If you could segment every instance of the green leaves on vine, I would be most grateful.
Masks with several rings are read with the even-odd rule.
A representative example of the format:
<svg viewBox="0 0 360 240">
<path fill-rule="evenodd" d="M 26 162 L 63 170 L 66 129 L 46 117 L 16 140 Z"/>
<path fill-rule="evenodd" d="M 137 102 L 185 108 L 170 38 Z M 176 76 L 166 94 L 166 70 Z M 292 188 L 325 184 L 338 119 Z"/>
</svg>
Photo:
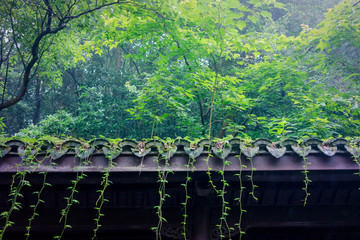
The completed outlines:
<svg viewBox="0 0 360 240">
<path fill-rule="evenodd" d="M 0 231 L 0 240 L 2 240 L 6 230 L 14 224 L 14 222 L 10 220 L 11 214 L 15 211 L 19 211 L 21 208 L 21 204 L 18 200 L 23 197 L 21 190 L 25 187 L 31 187 L 30 182 L 26 178 L 27 174 L 31 172 L 31 170 L 34 170 L 42 163 L 36 160 L 36 153 L 40 150 L 40 146 L 31 145 L 27 146 L 23 145 L 24 146 L 18 146 L 18 150 L 21 162 L 15 166 L 19 169 L 12 177 L 10 188 L 9 198 L 10 206 L 10 210 L 2 212 L 0 216 L 6 220 L 3 227 Z M 33 214 L 32 215 L 32 219 L 37 216 L 36 210 L 36 206 L 34 206 Z M 29 219 L 29 224 L 27 228 L 28 233 L 31 227 L 31 221 Z M 38 204 L 42 201 L 38 194 Z M 25 170 L 22 170 L 23 167 L 25 167 Z"/>
<path fill-rule="evenodd" d="M 299 146 L 292 146 L 292 149 L 302 158 L 303 162 L 303 169 L 302 173 L 304 174 L 304 181 L 303 179 L 304 185 L 303 189 L 305 193 L 304 201 L 303 205 L 305 206 L 307 204 L 308 198 L 310 195 L 308 188 L 311 182 L 311 181 L 308 176 L 309 170 L 308 172 L 308 168 L 310 164 L 308 161 L 307 156 L 310 152 L 311 150 L 311 146 L 303 146 L 305 147 Z"/>
<path fill-rule="evenodd" d="M 157 164 L 158 174 L 158 178 L 157 182 L 159 183 L 158 196 L 159 194 L 159 204 L 156 206 L 154 208 L 158 217 L 158 222 L 157 226 L 152 228 L 155 232 L 156 236 L 156 240 L 161 240 L 161 233 L 163 222 L 168 222 L 164 216 L 162 207 L 166 199 L 170 197 L 170 195 L 166 193 L 166 186 L 168 182 L 167 178 L 169 173 L 173 173 L 169 168 L 170 164 L 169 163 L 170 158 L 172 157 L 176 150 L 176 146 L 174 146 L 172 141 L 166 141 L 162 144 L 158 145 L 159 155 L 155 160 Z M 164 161 L 164 165 L 162 167 L 160 161 Z"/>
<path fill-rule="evenodd" d="M 62 228 L 60 234 L 56 236 L 54 236 L 54 239 L 61 240 L 67 228 L 71 230 L 72 226 L 68 224 L 68 217 L 70 210 L 72 206 L 79 203 L 75 196 L 78 192 L 78 186 L 81 180 L 85 179 L 88 176 L 84 173 L 84 169 L 80 167 L 81 168 L 76 171 L 76 177 L 74 180 L 70 180 L 72 185 L 67 188 L 71 191 L 68 197 L 63 197 L 66 202 L 65 208 L 61 209 L 59 223 L 63 222 L 62 223 Z M 94 151 L 95 148 L 93 147 L 86 146 L 80 147 L 80 144 L 77 142 L 72 142 L 68 141 L 68 142 L 71 146 L 75 146 L 76 157 L 78 157 L 82 162 L 82 166 L 86 166 L 90 164 L 89 153 Z"/>
</svg>

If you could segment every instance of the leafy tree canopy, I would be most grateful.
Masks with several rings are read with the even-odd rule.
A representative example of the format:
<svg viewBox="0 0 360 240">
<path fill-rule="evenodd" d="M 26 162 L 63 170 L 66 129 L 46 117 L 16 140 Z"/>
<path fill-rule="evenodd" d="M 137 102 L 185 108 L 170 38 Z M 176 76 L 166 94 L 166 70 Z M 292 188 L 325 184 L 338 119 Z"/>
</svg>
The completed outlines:
<svg viewBox="0 0 360 240">
<path fill-rule="evenodd" d="M 222 137 L 227 135 L 258 138 L 263 137 L 279 140 L 288 137 L 318 137 L 359 136 L 360 24 L 360 4 L 349 0 L 341 1 L 299 1 L 285 0 L 281 1 L 193 0 L 176 1 L 170 0 L 128 2 L 89 2 L 75 1 L 70 5 L 45 1 L 31 3 L 10 1 L 0 8 L 3 21 L 1 27 L 2 45 L 0 73 L 3 105 L 16 96 L 29 64 L 34 58 L 33 47 L 38 35 L 47 29 L 46 21 L 50 17 L 52 29 L 67 24 L 56 33 L 47 35 L 39 43 L 38 59 L 29 72 L 30 76 L 26 93 L 17 104 L 1 111 L 7 132 L 13 134 L 25 127 L 19 134 L 34 137 L 46 134 L 61 136 L 70 135 L 86 138 L 97 136 L 137 138 L 157 136 L 163 137 L 187 136 L 196 138 L 205 136 Z M 317 4 L 315 8 L 305 8 L 306 4 Z M 298 16 L 306 16 L 301 23 Z"/>
</svg>

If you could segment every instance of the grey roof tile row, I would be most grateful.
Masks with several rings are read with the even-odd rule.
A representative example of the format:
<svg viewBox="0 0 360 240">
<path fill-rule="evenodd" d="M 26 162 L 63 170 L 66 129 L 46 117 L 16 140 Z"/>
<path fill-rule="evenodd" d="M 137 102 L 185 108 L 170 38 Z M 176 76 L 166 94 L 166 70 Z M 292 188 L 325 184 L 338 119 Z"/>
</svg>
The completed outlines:
<svg viewBox="0 0 360 240">
<path fill-rule="evenodd" d="M 238 154 L 241 153 L 250 158 L 260 154 L 269 154 L 276 158 L 280 158 L 286 153 L 295 153 L 300 156 L 306 156 L 311 153 L 316 153 L 328 156 L 332 156 L 338 153 L 348 153 L 356 157 L 360 156 L 359 140 L 349 141 L 345 139 L 341 138 L 323 141 L 319 139 L 313 138 L 299 142 L 293 139 L 288 139 L 277 142 L 273 142 L 267 139 L 258 139 L 251 142 L 246 142 L 241 139 L 236 138 L 228 140 L 212 140 L 204 139 L 194 142 L 183 139 L 175 139 L 170 141 L 152 140 L 145 141 L 123 140 L 113 143 L 106 139 L 95 139 L 88 142 L 83 142 L 75 140 L 66 140 L 60 143 L 56 143 L 46 140 L 39 141 L 32 144 L 19 140 L 15 139 L 0 144 L 0 156 L 4 157 L 8 154 L 17 154 L 21 157 L 25 157 L 30 154 L 32 155 L 49 153 L 53 159 L 57 159 L 66 154 L 73 154 L 77 156 L 81 159 L 87 158 L 94 154 L 112 155 L 112 159 L 122 154 L 127 155 L 134 155 L 138 157 L 143 157 L 149 154 L 159 154 L 166 158 L 170 158 L 176 153 L 184 153 L 194 159 L 204 153 L 209 153 L 209 150 L 218 157 L 223 159 L 232 153 Z"/>
</svg>

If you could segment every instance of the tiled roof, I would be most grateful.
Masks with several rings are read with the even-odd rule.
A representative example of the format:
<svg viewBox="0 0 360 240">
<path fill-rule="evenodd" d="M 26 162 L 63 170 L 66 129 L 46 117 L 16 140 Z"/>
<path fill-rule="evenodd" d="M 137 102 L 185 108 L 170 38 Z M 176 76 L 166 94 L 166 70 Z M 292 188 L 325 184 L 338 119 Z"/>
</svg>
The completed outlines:
<svg viewBox="0 0 360 240">
<path fill-rule="evenodd" d="M 182 139 L 177 139 L 170 143 L 158 140 L 141 141 L 123 140 L 114 144 L 105 139 L 96 139 L 89 142 L 82 142 L 74 140 L 67 140 L 60 143 L 55 143 L 48 141 L 42 141 L 34 144 L 30 144 L 19 140 L 10 140 L 0 146 L 2 159 L 0 163 L 0 171 L 16 171 L 16 163 L 24 163 L 29 156 L 37 156 L 35 159 L 42 164 L 34 171 L 71 171 L 75 166 L 87 171 L 97 171 L 107 167 L 110 159 L 116 164 L 111 171 L 157 171 L 159 167 L 177 171 L 185 171 L 188 159 L 196 159 L 193 170 L 198 171 L 222 169 L 224 159 L 230 162 L 226 170 L 239 170 L 242 164 L 249 165 L 248 159 L 253 158 L 254 167 L 259 170 L 302 170 L 302 157 L 306 157 L 311 164 L 308 168 L 313 170 L 346 169 L 358 169 L 357 162 L 360 152 L 358 145 L 359 141 L 350 142 L 344 139 L 334 139 L 327 142 L 312 138 L 304 141 L 300 144 L 295 140 L 289 139 L 279 142 L 272 142 L 266 139 L 258 139 L 252 142 L 245 142 L 240 139 L 210 141 L 206 139 L 193 142 Z M 239 156 L 243 161 L 240 165 Z M 242 170 L 250 170 L 245 168 Z"/>
</svg>

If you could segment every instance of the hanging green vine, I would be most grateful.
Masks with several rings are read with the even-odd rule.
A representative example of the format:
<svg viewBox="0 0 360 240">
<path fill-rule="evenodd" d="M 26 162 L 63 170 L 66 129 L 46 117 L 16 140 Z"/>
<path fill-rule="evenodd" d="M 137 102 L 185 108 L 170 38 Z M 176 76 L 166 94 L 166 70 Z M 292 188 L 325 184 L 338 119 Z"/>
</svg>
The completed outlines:
<svg viewBox="0 0 360 240">
<path fill-rule="evenodd" d="M 25 237 L 26 235 L 26 240 L 28 240 L 30 236 L 31 226 L 32 228 L 32 223 L 39 214 L 37 212 L 38 208 L 40 205 L 40 204 L 44 203 L 44 200 L 41 199 L 41 196 L 43 192 L 46 187 L 51 187 L 51 184 L 47 182 L 47 173 L 49 172 L 39 172 L 40 175 L 43 175 L 43 178 L 42 185 L 39 191 L 33 192 L 33 194 L 36 194 L 36 202 L 35 204 L 30 206 L 33 210 L 32 209 L 32 214 L 30 218 L 28 220 L 28 225 L 26 226 L 26 230 Z"/>
<path fill-rule="evenodd" d="M 78 204 L 80 202 L 74 198 L 75 193 L 77 193 L 78 192 L 77 187 L 78 183 L 83 179 L 84 179 L 86 175 L 81 172 L 82 173 L 77 172 L 76 175 L 76 179 L 71 181 L 71 182 L 73 185 L 68 188 L 71 191 L 69 196 L 63 198 L 66 200 L 66 204 L 65 208 L 62 209 L 60 213 L 61 215 L 59 222 L 59 223 L 63 222 L 63 226 L 61 231 L 59 235 L 55 236 L 54 239 L 58 239 L 58 240 L 62 239 L 63 236 L 65 231 L 67 228 L 71 228 L 71 225 L 68 224 L 68 215 L 71 208 L 74 204 Z"/>
<path fill-rule="evenodd" d="M 51 187 L 52 185 L 51 184 L 47 182 L 47 176 L 48 172 L 39 172 L 38 174 L 43 176 L 43 179 L 42 184 L 39 191 L 36 191 L 32 193 L 36 195 L 36 203 L 32 205 L 30 205 L 30 208 L 32 208 L 32 212 L 31 216 L 28 220 L 28 224 L 26 227 L 26 231 L 25 235 L 27 240 L 30 238 L 30 233 L 32 226 L 32 224 L 35 219 L 38 215 L 37 211 L 40 205 L 41 204 L 46 203 L 41 198 L 43 192 L 46 187 Z M 50 157 L 51 153 L 48 148 L 45 155 L 42 159 L 42 160 L 37 163 L 34 170 L 41 165 L 43 161 L 44 161 Z M 40 141 L 38 147 L 39 145 L 38 150 L 41 150 L 41 145 L 45 143 L 45 141 Z M 50 164 L 54 164 L 51 158 L 50 160 Z"/>
<path fill-rule="evenodd" d="M 360 160 L 359 162 L 360 154 L 360 146 L 359 141 L 352 141 L 354 142 L 350 142 L 349 146 L 345 146 L 346 150 L 350 152 L 352 156 L 353 160 L 357 165 L 358 167 L 358 171 L 353 174 L 360 176 Z M 360 190 L 360 187 L 357 189 Z"/>
<path fill-rule="evenodd" d="M 229 202 L 226 201 L 225 197 L 226 193 L 226 189 L 229 185 L 225 177 L 225 167 L 230 165 L 230 161 L 226 159 L 229 154 L 230 154 L 231 150 L 231 146 L 228 141 L 217 141 L 212 149 L 216 156 L 220 158 L 222 161 L 222 169 L 217 172 L 221 175 L 221 188 L 217 190 L 216 191 L 217 196 L 221 199 L 221 211 L 220 222 L 217 226 L 219 230 L 220 235 L 220 239 L 222 239 L 226 237 L 223 232 L 223 225 L 225 225 L 225 228 L 228 234 L 227 238 L 231 240 L 231 233 L 234 229 L 229 227 L 229 225 L 227 221 L 227 217 L 229 214 L 228 212 L 231 210 L 229 206 Z"/>
<path fill-rule="evenodd" d="M 254 173 L 256 170 L 253 163 L 253 157 L 258 153 L 259 149 L 259 147 L 258 146 L 254 147 L 249 147 L 245 145 L 249 145 L 251 143 L 246 142 L 244 143 L 240 143 L 240 149 L 242 153 L 246 156 L 250 163 L 251 170 L 250 175 L 248 175 L 251 185 L 251 190 L 249 193 L 252 197 L 254 200 L 258 201 L 258 199 L 255 195 L 255 189 L 259 187 L 258 186 L 254 184 L 254 180 L 253 179 Z"/>
<path fill-rule="evenodd" d="M 6 220 L 3 227 L 0 231 L 0 240 L 2 240 L 4 235 L 5 231 L 15 223 L 10 220 L 11 214 L 15 211 L 19 211 L 21 208 L 21 203 L 19 202 L 19 198 L 22 198 L 21 190 L 26 186 L 31 187 L 30 181 L 26 180 L 26 176 L 30 171 L 30 169 L 34 169 L 37 165 L 34 160 L 38 149 L 31 149 L 35 145 L 30 145 L 27 147 L 18 147 L 19 156 L 20 156 L 22 160 L 19 164 L 14 167 L 19 168 L 25 167 L 25 170 L 19 170 L 12 176 L 12 180 L 10 185 L 10 189 L 9 198 L 10 206 L 9 210 L 1 213 L 0 216 Z"/>
<path fill-rule="evenodd" d="M 302 189 L 304 190 L 305 194 L 304 201 L 303 205 L 305 206 L 307 204 L 308 198 L 310 195 L 309 191 L 308 190 L 309 184 L 310 186 L 311 181 L 308 176 L 309 170 L 308 172 L 308 167 L 310 164 L 310 162 L 308 162 L 308 158 L 304 156 L 303 157 L 303 169 L 305 169 L 301 172 L 304 174 L 304 178 L 303 183 L 304 181 L 304 187 Z"/>
<path fill-rule="evenodd" d="M 305 191 L 305 196 L 303 200 L 303 205 L 304 207 L 307 203 L 310 193 L 308 189 L 311 182 L 311 181 L 308 176 L 309 171 L 308 168 L 311 163 L 308 160 L 307 156 L 310 152 L 311 150 L 311 146 L 305 146 L 303 147 L 298 145 L 296 146 L 292 146 L 293 150 L 302 158 L 302 164 L 303 170 L 302 172 L 304 176 L 304 181 L 303 179 L 304 187 L 301 189 Z"/>
<path fill-rule="evenodd" d="M 188 214 L 187 210 L 188 202 L 191 198 L 189 195 L 188 190 L 188 184 L 191 180 L 190 174 L 190 169 L 194 168 L 193 167 L 194 159 L 193 159 L 189 157 L 187 164 L 185 165 L 186 169 L 186 178 L 185 183 L 181 184 L 184 188 L 185 194 L 185 198 L 184 202 L 180 203 L 183 205 L 183 222 L 182 220 L 183 230 L 182 235 L 184 236 L 184 240 L 187 240 L 187 235 L 186 229 Z"/>
<path fill-rule="evenodd" d="M 184 188 L 185 192 L 185 198 L 184 202 L 180 203 L 183 205 L 183 219 L 182 223 L 183 227 L 183 231 L 182 234 L 184 238 L 184 240 L 187 240 L 187 234 L 186 229 L 188 214 L 187 209 L 188 205 L 188 201 L 192 198 L 189 195 L 188 189 L 188 185 L 191 180 L 192 180 L 190 176 L 190 171 L 194 171 L 194 168 L 195 158 L 200 155 L 203 149 L 203 147 L 198 148 L 195 143 L 191 143 L 193 144 L 190 144 L 190 148 L 184 147 L 185 152 L 189 155 L 188 161 L 186 165 L 185 164 L 186 170 L 186 178 L 185 183 L 181 184 Z"/>
<path fill-rule="evenodd" d="M 156 206 L 154 208 L 158 217 L 158 222 L 157 226 L 152 228 L 156 234 L 156 240 L 161 240 L 161 231 L 163 224 L 163 222 L 167 222 L 166 218 L 163 215 L 163 205 L 166 199 L 170 197 L 170 195 L 166 193 L 166 185 L 168 182 L 167 178 L 168 178 L 169 173 L 173 173 L 169 168 L 170 164 L 169 163 L 170 158 L 176 153 L 177 147 L 173 145 L 173 142 L 168 138 L 164 143 L 162 148 L 158 146 L 158 150 L 159 154 L 155 160 L 157 164 L 158 176 L 159 187 L 158 191 L 159 197 L 159 204 Z M 165 163 L 163 168 L 161 167 L 160 160 L 164 159 Z"/>
<path fill-rule="evenodd" d="M 242 178 L 242 174 L 243 168 L 247 168 L 247 166 L 242 164 L 241 157 L 241 153 L 236 157 L 238 157 L 240 166 L 240 169 L 238 174 L 235 174 L 235 176 L 238 176 L 239 180 L 239 197 L 234 199 L 236 200 L 234 201 L 238 201 L 239 209 L 239 220 L 237 224 L 235 225 L 238 227 L 239 231 L 239 240 L 243 239 L 242 238 L 242 235 L 246 233 L 241 229 L 242 223 L 242 218 L 244 213 L 246 213 L 246 211 L 247 210 L 243 209 L 242 202 L 242 198 L 243 192 L 245 189 L 245 187 L 243 185 Z"/>
<path fill-rule="evenodd" d="M 232 210 L 231 209 L 228 205 L 230 203 L 225 200 L 226 188 L 226 187 L 230 186 L 226 180 L 225 177 L 225 166 L 229 165 L 230 161 L 225 160 L 227 159 L 222 159 L 223 161 L 223 165 L 222 170 L 218 171 L 221 175 L 222 188 L 217 191 L 217 195 L 221 198 L 222 207 L 221 205 L 221 212 L 220 223 L 217 225 L 219 229 L 220 235 L 220 239 L 222 239 L 226 237 L 222 231 L 222 227 L 224 223 L 226 229 L 228 233 L 228 239 L 231 240 L 231 232 L 233 229 L 229 227 L 229 225 L 227 221 L 228 211 Z"/>
<path fill-rule="evenodd" d="M 159 205 L 154 207 L 156 209 L 156 213 L 158 216 L 158 223 L 156 229 L 155 227 L 156 235 L 156 239 L 159 240 L 157 239 L 161 240 L 161 231 L 164 220 L 166 223 L 166 219 L 163 216 L 163 205 L 167 197 L 171 197 L 170 196 L 169 194 L 166 194 L 166 189 L 167 177 L 169 172 L 165 170 L 163 171 L 159 170 L 158 173 L 158 181 L 160 184 L 158 192 L 159 194 Z M 166 164 L 168 164 L 168 162 L 166 159 Z"/>
<path fill-rule="evenodd" d="M 5 231 L 15 223 L 9 219 L 13 211 L 19 211 L 21 208 L 21 204 L 18 200 L 18 199 L 23 197 L 23 196 L 20 192 L 24 186 L 31 186 L 29 182 L 30 181 L 25 180 L 25 177 L 27 173 L 27 171 L 20 171 L 13 175 L 12 180 L 10 187 L 10 192 L 9 196 L 10 198 L 9 200 L 11 205 L 9 210 L 1 213 L 1 217 L 5 218 L 5 223 L 3 227 L 0 231 L 0 240 L 2 240 L 4 235 Z M 17 185 L 16 184 L 16 179 L 20 180 L 19 181 Z"/>
<path fill-rule="evenodd" d="M 216 185 L 215 185 L 211 175 L 212 167 L 211 169 L 209 161 L 212 156 L 213 158 L 213 156 L 210 152 L 210 150 L 207 157 L 204 161 L 207 163 L 207 170 L 206 174 L 208 175 L 208 181 L 210 185 L 214 190 L 216 193 L 217 189 Z"/>
<path fill-rule="evenodd" d="M 84 172 L 83 166 L 89 165 L 90 164 L 89 157 L 93 151 L 95 149 L 84 148 L 86 149 L 75 148 L 76 156 L 77 157 L 81 160 L 83 160 L 82 163 L 84 165 L 80 167 L 81 170 L 76 172 L 76 179 L 71 181 L 72 185 L 68 188 L 70 191 L 70 195 L 67 197 L 63 197 L 66 201 L 66 207 L 61 210 L 60 214 L 61 216 L 59 220 L 59 223 L 63 222 L 62 228 L 60 234 L 56 236 L 54 236 L 54 240 L 55 239 L 61 240 L 64 234 L 66 229 L 71 228 L 72 228 L 72 226 L 68 224 L 68 215 L 72 206 L 75 204 L 79 204 L 79 201 L 75 198 L 75 194 L 78 193 L 77 187 L 78 187 L 79 182 L 87 177 L 87 176 Z"/>
<path fill-rule="evenodd" d="M 92 240 L 96 239 L 97 237 L 97 232 L 101 226 L 100 224 L 100 220 L 104 215 L 101 211 L 104 204 L 109 201 L 109 200 L 105 198 L 105 194 L 104 196 L 106 189 L 113 183 L 109 179 L 111 169 L 115 166 L 115 163 L 112 161 L 120 154 L 121 150 L 117 149 L 112 151 L 105 147 L 103 147 L 103 151 L 105 155 L 109 162 L 108 165 L 104 170 L 101 183 L 102 189 L 98 190 L 99 194 L 99 196 L 95 204 L 94 210 L 95 208 L 96 212 L 96 218 L 94 219 L 96 227 L 93 230 L 94 234 L 93 232 Z"/>
<path fill-rule="evenodd" d="M 258 201 L 258 199 L 255 195 L 255 189 L 259 187 L 258 186 L 254 184 L 253 175 L 254 177 L 254 171 L 256 171 L 256 169 L 253 164 L 253 158 L 251 157 L 249 158 L 248 158 L 250 162 L 251 169 L 251 173 L 249 177 L 251 184 L 251 191 L 249 193 L 253 198 L 254 200 Z"/>
</svg>

